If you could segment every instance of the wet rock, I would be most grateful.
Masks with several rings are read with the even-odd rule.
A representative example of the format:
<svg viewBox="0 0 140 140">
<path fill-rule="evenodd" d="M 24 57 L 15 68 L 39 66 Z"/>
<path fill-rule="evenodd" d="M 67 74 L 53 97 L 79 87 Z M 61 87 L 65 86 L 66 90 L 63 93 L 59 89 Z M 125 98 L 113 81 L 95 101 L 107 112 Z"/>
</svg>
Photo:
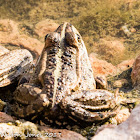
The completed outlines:
<svg viewBox="0 0 140 140">
<path fill-rule="evenodd" d="M 15 38 L 11 37 L 12 38 L 0 40 L 0 42 L 4 44 L 5 45 L 9 44 L 14 47 L 11 49 L 16 49 L 17 47 L 20 48 L 24 48 L 30 50 L 30 53 L 31 51 L 35 59 L 36 57 L 36 60 L 41 53 L 44 46 L 45 45 L 38 40 L 34 38 L 29 37 L 25 35 L 20 35 Z"/>
<path fill-rule="evenodd" d="M 136 59 L 134 63 L 133 68 L 131 73 L 131 77 L 133 85 L 136 89 L 140 89 L 140 54 Z"/>
<path fill-rule="evenodd" d="M 29 37 L 26 35 L 20 35 L 16 41 L 17 42 L 13 42 L 14 45 L 21 46 L 24 48 L 25 48 L 31 51 L 33 55 L 34 52 L 35 57 L 38 58 L 38 57 L 41 53 L 44 46 L 44 43 L 42 43 L 38 40 L 34 38 L 30 37 Z"/>
<path fill-rule="evenodd" d="M 109 140 L 121 140 L 119 139 L 126 140 L 139 140 L 140 138 L 140 130 L 139 132 L 140 124 L 140 116 L 139 118 L 140 110 L 140 105 L 139 105 L 134 109 L 133 109 L 131 114 L 127 120 L 114 128 L 106 128 L 101 131 L 91 139 L 94 140 L 102 140 L 100 139 Z"/>
<path fill-rule="evenodd" d="M 11 116 L 3 112 L 0 112 L 0 123 L 2 123 L 13 122 L 14 120 Z"/>
<path fill-rule="evenodd" d="M 103 59 L 109 62 L 112 62 L 117 63 L 115 62 L 119 60 L 123 57 L 125 49 L 125 48 L 122 42 L 121 42 L 117 40 L 113 40 L 113 39 L 111 40 L 101 39 L 98 46 L 98 50 L 97 52 L 101 57 Z"/>
<path fill-rule="evenodd" d="M 19 33 L 18 25 L 19 24 L 11 20 L 6 19 L 4 20 L 0 20 L 0 43 L 1 43 L 6 46 L 11 46 L 11 49 L 21 48 L 25 48 L 31 51 L 34 56 L 35 59 L 36 57 L 36 60 L 41 53 L 44 46 L 44 43 L 42 43 L 37 39 L 30 37 L 26 35 L 22 34 Z"/>
<path fill-rule="evenodd" d="M 95 76 L 98 75 L 102 75 L 106 76 L 110 75 L 114 75 L 116 71 L 116 67 L 110 63 L 106 62 L 108 61 L 98 59 L 98 57 L 97 59 L 93 53 L 92 52 L 89 56 L 89 57 L 93 71 Z"/>
<path fill-rule="evenodd" d="M 1 19 L 0 22 L 0 40 L 7 38 L 9 39 L 11 36 L 13 37 L 18 35 L 19 34 L 18 27 L 18 23 L 15 22 L 11 20 L 7 19 Z"/>
<path fill-rule="evenodd" d="M 42 21 L 41 21 L 35 25 L 35 32 L 41 37 L 46 37 L 44 36 L 50 32 L 53 32 L 54 31 L 58 28 L 59 24 L 55 23 L 53 20 L 47 19 Z"/>
</svg>

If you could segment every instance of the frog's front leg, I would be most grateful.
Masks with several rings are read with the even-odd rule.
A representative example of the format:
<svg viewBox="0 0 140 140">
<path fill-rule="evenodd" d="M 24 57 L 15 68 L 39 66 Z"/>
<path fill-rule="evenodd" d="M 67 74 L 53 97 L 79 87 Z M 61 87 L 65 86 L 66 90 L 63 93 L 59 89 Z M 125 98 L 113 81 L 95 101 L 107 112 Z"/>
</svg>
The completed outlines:
<svg viewBox="0 0 140 140">
<path fill-rule="evenodd" d="M 111 111 L 116 105 L 115 99 L 113 94 L 105 90 L 93 90 L 89 91 L 80 91 L 76 92 L 70 96 L 65 97 L 62 101 L 61 106 L 61 107 L 66 113 L 70 113 L 69 115 L 74 118 L 77 118 L 87 122 L 91 122 L 96 121 L 103 120 L 105 119 L 113 116 L 116 115 L 116 112 Z"/>
<path fill-rule="evenodd" d="M 47 98 L 46 94 L 43 94 L 42 90 L 38 87 L 33 85 L 34 84 L 27 83 L 26 84 L 22 84 L 18 86 L 14 93 L 14 100 L 12 105 L 11 103 L 11 109 L 13 113 L 17 116 L 22 117 L 27 117 L 31 115 L 36 114 L 40 112 L 44 109 L 44 106 L 48 106 L 49 104 L 49 100 Z"/>
</svg>

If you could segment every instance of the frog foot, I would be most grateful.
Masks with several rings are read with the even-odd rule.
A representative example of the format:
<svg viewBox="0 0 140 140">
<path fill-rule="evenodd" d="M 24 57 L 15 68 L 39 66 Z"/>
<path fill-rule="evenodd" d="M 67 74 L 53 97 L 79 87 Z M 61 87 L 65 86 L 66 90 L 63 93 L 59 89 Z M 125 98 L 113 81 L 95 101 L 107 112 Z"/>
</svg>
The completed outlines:
<svg viewBox="0 0 140 140">
<path fill-rule="evenodd" d="M 32 114 L 36 114 L 40 112 L 44 109 L 44 106 L 48 106 L 49 105 L 49 101 L 46 96 L 46 94 L 41 93 L 42 90 L 38 87 L 28 83 L 22 85 L 22 84 L 18 86 L 14 93 L 14 102 L 13 106 L 11 103 L 11 107 L 12 113 L 13 111 L 16 116 L 24 118 L 25 117 L 31 116 Z"/>
<path fill-rule="evenodd" d="M 97 121 L 104 120 L 107 118 L 115 116 L 117 112 L 113 110 L 115 108 L 116 104 L 113 94 L 105 90 L 92 90 L 90 91 L 83 91 L 77 92 L 70 96 L 65 97 L 62 101 L 61 104 L 61 109 L 62 107 L 64 111 L 70 115 L 70 117 L 75 118 L 75 117 L 81 119 L 79 120 L 83 120 L 87 122 L 92 122 Z M 108 111 L 109 110 L 111 111 Z"/>
</svg>

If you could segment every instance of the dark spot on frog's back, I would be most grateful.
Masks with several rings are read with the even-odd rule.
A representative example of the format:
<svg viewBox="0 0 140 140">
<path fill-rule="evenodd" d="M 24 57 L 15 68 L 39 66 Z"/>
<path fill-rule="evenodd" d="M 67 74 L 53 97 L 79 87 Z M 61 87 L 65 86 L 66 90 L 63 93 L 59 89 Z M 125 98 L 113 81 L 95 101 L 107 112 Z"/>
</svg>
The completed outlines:
<svg viewBox="0 0 140 140">
<path fill-rule="evenodd" d="M 60 76 L 57 80 L 58 82 L 62 82 L 62 80 Z"/>
<path fill-rule="evenodd" d="M 46 73 L 45 71 L 45 75 L 47 75 L 51 76 L 52 74 L 52 73 L 47 71 Z"/>
<path fill-rule="evenodd" d="M 64 61 L 66 62 L 63 63 L 70 66 L 71 64 L 71 62 Z"/>
<path fill-rule="evenodd" d="M 58 48 L 53 48 L 49 50 L 48 54 L 56 54 L 58 52 Z"/>
<path fill-rule="evenodd" d="M 51 58 L 48 60 L 52 62 L 52 63 L 56 63 L 56 58 Z"/>
<path fill-rule="evenodd" d="M 58 86 L 58 90 L 62 90 L 64 88 L 62 86 Z"/>
<path fill-rule="evenodd" d="M 70 57 L 71 57 L 71 54 L 69 52 L 65 51 L 64 54 L 65 56 Z"/>
<path fill-rule="evenodd" d="M 62 65 L 62 70 L 66 70 L 68 69 L 64 66 L 66 65 Z"/>
<path fill-rule="evenodd" d="M 54 79 L 50 77 L 49 76 L 47 80 L 47 77 L 44 82 L 45 84 L 54 85 Z"/>
</svg>

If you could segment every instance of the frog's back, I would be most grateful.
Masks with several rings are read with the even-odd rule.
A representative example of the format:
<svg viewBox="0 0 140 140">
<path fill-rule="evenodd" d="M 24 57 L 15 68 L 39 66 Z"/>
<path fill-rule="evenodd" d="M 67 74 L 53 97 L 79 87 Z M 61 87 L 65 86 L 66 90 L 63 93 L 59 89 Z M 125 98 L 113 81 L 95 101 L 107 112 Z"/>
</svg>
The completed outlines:
<svg viewBox="0 0 140 140">
<path fill-rule="evenodd" d="M 69 44 L 69 40 L 70 38 L 66 35 L 69 34 L 75 34 L 81 37 L 79 33 L 78 32 L 73 26 L 68 23 L 63 23 L 65 24 L 60 25 L 58 29 L 53 33 L 47 36 L 46 41 L 46 42 L 41 59 L 42 63 L 38 63 L 45 66 L 41 77 L 43 85 L 44 83 L 44 91 L 48 96 L 50 100 L 54 100 L 53 98 L 55 97 L 57 102 L 60 102 L 63 97 L 68 94 L 73 90 L 73 91 L 78 90 L 90 90 L 95 88 L 95 81 L 94 79 L 92 70 L 88 56 L 86 48 L 82 39 L 83 38 L 79 38 L 81 39 L 81 43 L 80 43 L 76 46 L 72 45 L 74 44 Z M 52 40 L 51 42 L 49 41 Z"/>
</svg>

